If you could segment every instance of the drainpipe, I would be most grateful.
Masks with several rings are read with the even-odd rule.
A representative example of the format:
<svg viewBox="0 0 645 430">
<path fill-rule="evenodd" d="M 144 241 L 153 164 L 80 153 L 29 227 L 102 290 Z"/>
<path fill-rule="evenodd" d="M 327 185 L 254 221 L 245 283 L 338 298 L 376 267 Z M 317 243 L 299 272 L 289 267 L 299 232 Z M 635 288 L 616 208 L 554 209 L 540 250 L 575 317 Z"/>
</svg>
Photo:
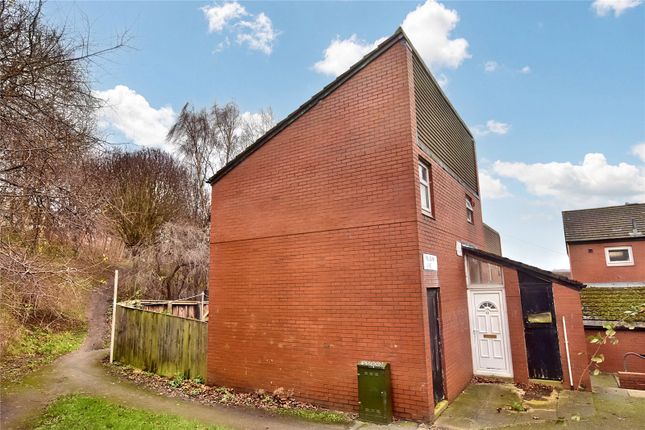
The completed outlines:
<svg viewBox="0 0 645 430">
<path fill-rule="evenodd" d="M 572 370 L 571 366 L 570 355 L 568 337 L 566 325 L 566 321 L 565 316 L 562 316 L 563 327 L 565 343 L 566 354 L 567 358 L 568 372 L 569 376 L 570 386 L 573 391 L 574 388 L 574 384 L 572 374 Z"/>
</svg>

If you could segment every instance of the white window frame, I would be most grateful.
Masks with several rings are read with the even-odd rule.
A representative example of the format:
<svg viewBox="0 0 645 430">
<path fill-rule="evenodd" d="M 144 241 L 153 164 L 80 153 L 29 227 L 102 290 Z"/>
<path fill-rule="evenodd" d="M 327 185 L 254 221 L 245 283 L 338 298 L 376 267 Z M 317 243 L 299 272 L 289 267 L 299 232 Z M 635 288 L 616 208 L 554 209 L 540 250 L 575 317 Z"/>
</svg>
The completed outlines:
<svg viewBox="0 0 645 430">
<path fill-rule="evenodd" d="M 474 224 L 474 204 L 471 197 L 467 195 L 466 196 L 465 198 L 466 204 L 467 222 Z"/>
<path fill-rule="evenodd" d="M 633 254 L 631 246 L 618 246 L 616 247 L 604 247 L 605 254 L 606 264 L 608 266 L 630 266 L 634 265 L 634 261 Z M 610 251 L 616 251 L 618 250 L 627 250 L 629 259 L 626 261 L 611 261 L 609 257 Z"/>
<path fill-rule="evenodd" d="M 419 179 L 420 201 L 422 212 L 432 216 L 432 200 L 431 177 L 431 173 L 430 168 L 427 164 L 422 161 L 418 161 L 419 175 Z M 424 206 L 423 191 L 424 186 L 425 187 L 428 205 L 428 207 Z M 423 178 L 422 170 L 425 170 L 427 179 L 425 181 Z"/>
</svg>

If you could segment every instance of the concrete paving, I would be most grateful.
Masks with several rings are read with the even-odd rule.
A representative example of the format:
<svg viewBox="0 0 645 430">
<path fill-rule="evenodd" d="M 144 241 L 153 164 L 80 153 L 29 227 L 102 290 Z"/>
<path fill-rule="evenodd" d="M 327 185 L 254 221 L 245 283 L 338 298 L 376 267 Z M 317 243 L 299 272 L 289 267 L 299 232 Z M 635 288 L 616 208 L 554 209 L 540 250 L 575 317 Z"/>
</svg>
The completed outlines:
<svg viewBox="0 0 645 430">
<path fill-rule="evenodd" d="M 594 393 L 565 390 L 554 391 L 549 397 L 537 400 L 521 400 L 521 391 L 511 384 L 477 384 L 469 386 L 444 412 L 434 423 L 432 428 L 443 429 L 483 429 L 509 427 L 515 430 L 524 429 L 559 429 L 563 426 L 587 430 L 612 428 L 612 430 L 625 429 L 633 430 L 645 427 L 645 391 L 619 389 L 612 375 L 601 375 L 592 379 Z M 526 407 L 526 411 L 513 410 L 513 405 L 521 405 Z"/>
<path fill-rule="evenodd" d="M 557 405 L 557 396 L 553 395 L 543 400 L 528 402 L 522 401 L 521 391 L 511 384 L 475 384 L 468 387 L 443 413 L 434 423 L 437 428 L 448 429 L 480 429 L 511 426 L 515 425 L 551 421 L 555 421 L 557 417 L 556 409 Z M 524 407 L 527 411 L 518 411 Z"/>
</svg>

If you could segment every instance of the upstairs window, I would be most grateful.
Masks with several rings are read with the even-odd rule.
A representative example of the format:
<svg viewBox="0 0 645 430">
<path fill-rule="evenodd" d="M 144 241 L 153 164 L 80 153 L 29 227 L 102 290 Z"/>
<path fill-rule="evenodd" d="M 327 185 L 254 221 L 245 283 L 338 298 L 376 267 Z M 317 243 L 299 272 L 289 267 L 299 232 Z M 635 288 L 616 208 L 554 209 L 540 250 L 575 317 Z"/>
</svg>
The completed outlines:
<svg viewBox="0 0 645 430">
<path fill-rule="evenodd" d="M 632 251 L 632 246 L 623 246 L 621 247 L 611 247 L 605 248 L 605 252 L 606 262 L 607 266 L 626 266 L 633 265 L 634 263 Z"/>
<path fill-rule="evenodd" d="M 420 190 L 421 208 L 423 212 L 429 215 L 432 215 L 432 199 L 431 180 L 431 176 L 430 167 L 424 163 L 420 161 L 418 165 L 419 171 L 419 184 Z"/>
<path fill-rule="evenodd" d="M 466 207 L 466 217 L 468 222 L 472 224 L 474 223 L 474 206 L 472 198 L 470 196 L 466 195 L 465 199 Z"/>
</svg>

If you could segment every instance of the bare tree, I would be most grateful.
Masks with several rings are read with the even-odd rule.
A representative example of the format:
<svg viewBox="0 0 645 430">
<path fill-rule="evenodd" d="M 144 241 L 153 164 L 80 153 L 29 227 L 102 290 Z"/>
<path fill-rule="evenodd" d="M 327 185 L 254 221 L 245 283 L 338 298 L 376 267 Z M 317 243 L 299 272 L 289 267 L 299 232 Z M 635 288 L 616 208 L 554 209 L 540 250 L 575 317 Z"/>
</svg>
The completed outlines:
<svg viewBox="0 0 645 430">
<path fill-rule="evenodd" d="M 88 75 L 89 67 L 96 58 L 107 52 L 123 46 L 123 38 L 107 49 L 91 51 L 88 39 L 69 36 L 65 29 L 46 25 L 42 19 L 42 2 L 0 1 L 0 211 L 2 215 L 0 223 L 22 233 L 24 240 L 31 240 L 33 250 L 44 233 L 57 230 L 58 234 L 73 231 L 77 234 L 89 228 L 94 201 L 88 197 L 84 174 L 89 155 L 101 146 L 95 131 L 95 112 L 101 102 L 92 95 Z"/>
<path fill-rule="evenodd" d="M 212 108 L 212 114 L 214 118 L 217 132 L 217 140 L 220 162 L 224 165 L 228 163 L 240 151 L 241 143 L 240 135 L 243 124 L 239 107 L 235 102 L 230 102 L 225 105 L 221 106 L 214 104 Z"/>
<path fill-rule="evenodd" d="M 116 232 L 135 255 L 140 247 L 154 242 L 159 228 L 166 222 L 190 219 L 190 213 L 186 209 L 190 199 L 189 189 L 190 185 L 190 177 L 186 169 L 168 153 L 158 149 L 148 149 L 131 152 L 114 152 L 104 157 L 97 168 L 98 178 L 102 185 L 101 199 L 104 206 L 104 211 Z"/>
<path fill-rule="evenodd" d="M 142 249 L 140 253 L 133 257 L 132 267 L 125 275 L 125 293 L 132 298 L 154 298 L 171 300 L 198 294 L 207 288 L 209 245 L 209 237 L 207 228 L 177 223 L 166 223 L 161 228 L 153 244 Z"/>
<path fill-rule="evenodd" d="M 202 110 L 197 111 L 187 102 L 183 107 L 175 123 L 167 134 L 167 140 L 177 146 L 186 163 L 190 168 L 192 174 L 193 214 L 196 220 L 201 220 L 205 225 L 209 218 L 209 198 L 204 188 L 206 180 L 213 171 L 212 157 L 217 145 L 217 137 L 215 128 L 207 110 Z"/>
<path fill-rule="evenodd" d="M 249 146 L 262 136 L 274 126 L 274 121 L 272 107 L 262 109 L 256 114 L 249 114 L 243 119 L 243 123 L 241 139 L 241 144 L 242 150 Z"/>
<path fill-rule="evenodd" d="M 271 107 L 262 110 L 257 114 L 251 114 L 249 113 L 241 114 L 239 107 L 235 102 L 230 102 L 223 106 L 213 105 L 212 112 L 215 122 L 217 133 L 217 145 L 221 164 L 225 165 L 246 148 L 270 129 L 273 125 L 273 115 Z"/>
<path fill-rule="evenodd" d="M 101 150 L 102 144 L 95 130 L 95 113 L 101 102 L 92 95 L 89 76 L 90 68 L 103 54 L 123 46 L 123 37 L 106 49 L 92 49 L 88 38 L 80 37 L 64 28 L 46 23 L 42 18 L 43 2 L 0 0 L 0 305 L 0 338 L 14 337 L 19 330 L 5 331 L 3 327 L 6 321 L 18 325 L 32 322 L 41 326 L 82 320 L 84 311 L 78 299 L 92 286 L 87 280 L 94 267 L 92 262 L 83 261 L 76 245 L 91 231 L 97 210 L 96 190 L 90 186 L 92 158 Z"/>
</svg>

